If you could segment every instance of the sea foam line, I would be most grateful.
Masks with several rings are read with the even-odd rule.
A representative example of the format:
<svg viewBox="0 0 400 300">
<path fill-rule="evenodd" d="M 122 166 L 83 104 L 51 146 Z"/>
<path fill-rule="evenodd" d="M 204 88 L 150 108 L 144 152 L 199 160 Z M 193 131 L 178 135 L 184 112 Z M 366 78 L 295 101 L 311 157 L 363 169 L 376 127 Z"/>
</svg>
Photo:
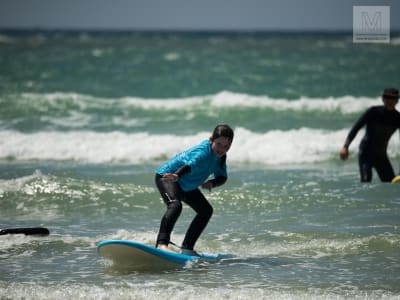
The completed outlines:
<svg viewBox="0 0 400 300">
<path fill-rule="evenodd" d="M 64 108 L 63 102 L 73 103 L 76 109 L 80 111 L 91 108 L 101 109 L 120 108 L 139 108 L 145 110 L 191 110 L 195 107 L 199 109 L 209 109 L 210 107 L 235 109 L 236 107 L 243 108 L 249 108 L 268 109 L 276 111 L 300 111 L 311 112 L 317 111 L 328 112 L 339 112 L 343 114 L 349 114 L 361 112 L 373 105 L 380 105 L 381 101 L 377 98 L 359 97 L 350 96 L 317 98 L 301 97 L 297 99 L 282 99 L 272 98 L 268 96 L 258 96 L 240 93 L 235 93 L 228 91 L 223 91 L 213 95 L 207 95 L 179 98 L 172 98 L 158 99 L 134 97 L 129 96 L 115 99 L 99 98 L 92 96 L 75 93 L 49 93 L 45 94 L 25 93 L 21 95 L 14 95 L 15 101 L 24 101 L 29 106 L 38 107 L 38 109 L 43 109 L 43 107 L 57 107 L 57 102 Z"/>
<path fill-rule="evenodd" d="M 349 114 L 359 112 L 364 110 L 370 106 L 380 104 L 379 99 L 363 97 L 345 96 L 337 98 L 332 97 L 322 98 L 314 98 L 302 97 L 292 100 L 271 98 L 267 96 L 255 96 L 244 94 L 235 93 L 224 91 L 213 96 L 211 102 L 212 105 L 218 107 L 242 107 L 265 108 L 278 111 L 292 110 L 295 111 L 316 111 L 331 112 L 338 111 L 344 114 Z"/>
<path fill-rule="evenodd" d="M 37 160 L 62 161 L 73 161 L 93 163 L 128 163 L 137 164 L 164 160 L 183 150 L 195 145 L 201 141 L 209 138 L 210 132 L 201 132 L 188 136 L 182 136 L 167 134 L 163 134 L 111 132 L 76 131 L 64 132 L 47 132 L 25 133 L 9 130 L 2 130 L 0 134 L 0 159 L 23 161 Z M 235 128 L 235 138 L 228 156 L 230 161 L 242 163 L 259 163 L 269 165 L 310 163 L 322 162 L 338 158 L 338 154 L 349 129 L 334 131 L 304 128 L 285 131 L 277 130 L 260 133 L 253 132 L 243 128 Z M 393 138 L 389 146 L 389 152 L 391 156 L 400 156 L 399 138 Z M 362 134 L 360 133 L 353 143 L 350 149 L 353 154 L 355 153 Z"/>
</svg>

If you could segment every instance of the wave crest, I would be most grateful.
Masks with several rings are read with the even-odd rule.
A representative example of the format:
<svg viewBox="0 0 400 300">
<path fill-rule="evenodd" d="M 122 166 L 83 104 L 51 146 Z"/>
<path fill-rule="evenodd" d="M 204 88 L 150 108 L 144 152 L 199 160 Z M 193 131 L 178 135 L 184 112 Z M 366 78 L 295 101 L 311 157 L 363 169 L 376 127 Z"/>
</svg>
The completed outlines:
<svg viewBox="0 0 400 300">
<path fill-rule="evenodd" d="M 53 132 L 40 132 L 29 134 L 6 130 L 0 132 L 0 138 L 3 142 L 0 148 L 0 159 L 22 161 L 26 160 L 75 161 L 93 163 L 127 163 L 136 164 L 164 160 L 185 149 L 192 146 L 209 137 L 209 132 L 201 132 L 188 136 L 162 134 L 110 132 L 104 133 L 88 131 Z M 228 155 L 231 162 L 245 163 L 245 162 L 270 165 L 311 163 L 328 161 L 334 159 L 338 159 L 338 153 L 347 134 L 347 129 L 335 131 L 305 128 L 295 129 L 286 131 L 276 130 L 261 133 L 253 132 L 243 128 L 235 128 L 235 139 Z M 392 139 L 389 148 L 389 155 L 394 156 L 400 156 L 399 139 Z M 351 151 L 355 153 L 362 134 L 360 133 L 352 144 Z"/>
</svg>

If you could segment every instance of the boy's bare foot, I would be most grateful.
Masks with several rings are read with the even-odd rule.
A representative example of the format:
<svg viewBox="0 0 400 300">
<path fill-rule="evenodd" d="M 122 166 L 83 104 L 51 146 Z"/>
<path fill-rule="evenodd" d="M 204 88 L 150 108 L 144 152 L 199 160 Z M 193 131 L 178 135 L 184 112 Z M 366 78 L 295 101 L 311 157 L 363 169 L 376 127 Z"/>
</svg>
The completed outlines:
<svg viewBox="0 0 400 300">
<path fill-rule="evenodd" d="M 192 256 L 199 256 L 201 255 L 196 252 L 196 251 L 188 249 L 182 249 L 181 253 L 185 255 Z"/>
<path fill-rule="evenodd" d="M 170 248 L 166 245 L 161 244 L 157 246 L 158 249 L 169 252 L 177 253 L 177 252 Z"/>
</svg>

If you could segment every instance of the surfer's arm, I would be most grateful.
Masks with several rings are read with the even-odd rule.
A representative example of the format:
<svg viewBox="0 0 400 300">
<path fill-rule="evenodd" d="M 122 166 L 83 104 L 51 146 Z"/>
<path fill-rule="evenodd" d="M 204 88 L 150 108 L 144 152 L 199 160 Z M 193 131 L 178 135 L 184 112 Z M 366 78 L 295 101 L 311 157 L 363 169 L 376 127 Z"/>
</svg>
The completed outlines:
<svg viewBox="0 0 400 300">
<path fill-rule="evenodd" d="M 202 188 L 210 190 L 213 188 L 223 185 L 227 180 L 227 177 L 223 176 L 219 176 L 214 179 L 209 180 L 202 184 Z"/>
<path fill-rule="evenodd" d="M 185 164 L 174 173 L 178 175 L 178 177 L 181 177 L 191 172 L 191 168 L 190 166 Z"/>
<path fill-rule="evenodd" d="M 350 131 L 346 139 L 343 147 L 348 148 L 353 140 L 356 136 L 360 129 L 365 125 L 366 125 L 368 117 L 370 113 L 371 109 L 368 109 L 357 121 L 353 126 Z"/>
<path fill-rule="evenodd" d="M 211 190 L 211 188 L 214 188 L 223 185 L 227 180 L 226 158 L 226 157 L 226 155 L 224 155 L 218 169 L 217 167 L 214 173 L 214 178 L 207 181 L 201 187 Z"/>
<path fill-rule="evenodd" d="M 183 165 L 182 167 L 178 169 L 175 173 L 167 173 L 162 175 L 163 178 L 167 178 L 171 180 L 172 181 L 176 181 L 181 177 L 191 172 L 191 167 L 188 165 Z"/>
<path fill-rule="evenodd" d="M 348 149 L 351 143 L 354 139 L 359 131 L 367 122 L 367 120 L 370 109 L 369 109 L 361 116 L 353 126 L 350 131 L 340 152 L 340 156 L 342 160 L 343 160 L 347 159 L 349 155 L 349 151 Z"/>
<path fill-rule="evenodd" d="M 211 179 L 210 182 L 212 182 L 213 186 L 213 187 L 217 187 L 222 185 L 227 181 L 227 177 L 223 176 L 219 176 L 219 177 L 214 178 L 216 179 Z"/>
</svg>

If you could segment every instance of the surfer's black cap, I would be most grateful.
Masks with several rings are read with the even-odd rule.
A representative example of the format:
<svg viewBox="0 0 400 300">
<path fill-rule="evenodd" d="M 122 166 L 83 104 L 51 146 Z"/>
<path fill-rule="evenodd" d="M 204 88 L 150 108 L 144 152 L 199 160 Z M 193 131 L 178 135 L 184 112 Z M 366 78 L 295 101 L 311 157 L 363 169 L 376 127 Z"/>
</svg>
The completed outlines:
<svg viewBox="0 0 400 300">
<path fill-rule="evenodd" d="M 383 98 L 398 99 L 399 99 L 399 91 L 397 89 L 393 88 L 387 88 L 385 89 L 384 90 L 382 96 Z"/>
</svg>

